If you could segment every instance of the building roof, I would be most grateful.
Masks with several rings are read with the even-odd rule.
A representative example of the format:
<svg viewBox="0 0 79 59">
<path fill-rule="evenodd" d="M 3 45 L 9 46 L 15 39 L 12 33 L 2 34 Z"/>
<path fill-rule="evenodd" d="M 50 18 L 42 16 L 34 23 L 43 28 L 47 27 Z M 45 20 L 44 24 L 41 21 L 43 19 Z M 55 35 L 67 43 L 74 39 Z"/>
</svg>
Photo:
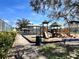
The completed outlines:
<svg viewBox="0 0 79 59">
<path fill-rule="evenodd" d="M 79 23 L 79 21 L 69 21 L 69 23 Z"/>
<path fill-rule="evenodd" d="M 27 27 L 40 27 L 40 25 L 36 25 L 31 24 L 27 25 Z"/>
<path fill-rule="evenodd" d="M 27 28 L 26 28 L 22 28 L 22 30 L 31 30 Z"/>
</svg>

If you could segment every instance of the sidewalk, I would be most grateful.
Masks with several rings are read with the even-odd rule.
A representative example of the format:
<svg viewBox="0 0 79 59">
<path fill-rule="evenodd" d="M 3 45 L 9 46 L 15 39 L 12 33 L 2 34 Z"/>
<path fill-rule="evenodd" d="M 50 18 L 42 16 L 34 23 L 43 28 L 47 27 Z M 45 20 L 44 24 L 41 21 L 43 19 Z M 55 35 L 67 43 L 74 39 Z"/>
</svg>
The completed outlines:
<svg viewBox="0 0 79 59">
<path fill-rule="evenodd" d="M 28 44 L 30 44 L 27 40 L 22 37 L 22 35 L 18 34 L 17 34 L 15 38 L 15 40 L 12 47 L 20 46 L 24 46 Z"/>
<path fill-rule="evenodd" d="M 37 46 L 32 46 L 31 43 L 30 43 L 25 39 L 21 36 L 23 35 L 17 34 L 15 38 L 15 40 L 12 47 L 9 51 L 8 54 L 8 58 L 6 59 L 47 59 L 45 56 L 41 55 L 39 55 Z"/>
</svg>

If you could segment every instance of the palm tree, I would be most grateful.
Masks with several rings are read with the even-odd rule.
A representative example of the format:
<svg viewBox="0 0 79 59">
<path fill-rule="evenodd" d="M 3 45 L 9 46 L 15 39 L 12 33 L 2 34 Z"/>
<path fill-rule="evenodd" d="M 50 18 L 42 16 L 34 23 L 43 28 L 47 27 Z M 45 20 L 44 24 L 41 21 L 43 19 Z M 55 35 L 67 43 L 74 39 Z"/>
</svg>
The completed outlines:
<svg viewBox="0 0 79 59">
<path fill-rule="evenodd" d="M 22 30 L 22 28 L 26 28 L 28 24 L 29 26 L 30 22 L 28 19 L 22 18 L 23 19 L 18 19 L 18 21 L 16 23 L 18 27 L 18 29 Z"/>
</svg>

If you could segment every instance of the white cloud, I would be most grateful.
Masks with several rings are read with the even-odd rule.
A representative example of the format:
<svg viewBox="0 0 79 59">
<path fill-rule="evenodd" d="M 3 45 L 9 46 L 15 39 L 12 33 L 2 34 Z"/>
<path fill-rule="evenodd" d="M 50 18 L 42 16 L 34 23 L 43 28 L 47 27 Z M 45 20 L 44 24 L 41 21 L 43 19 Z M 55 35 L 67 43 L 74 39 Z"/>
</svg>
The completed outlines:
<svg viewBox="0 0 79 59">
<path fill-rule="evenodd" d="M 12 26 L 12 27 L 16 27 L 16 24 L 17 20 L 11 20 L 10 23 Z"/>
<path fill-rule="evenodd" d="M 3 20 L 7 23 L 10 23 L 10 21 L 8 20 Z"/>
<path fill-rule="evenodd" d="M 10 20 L 4 19 L 5 22 L 13 27 L 16 27 L 16 21 L 18 20 L 12 21 L 14 20 Z"/>
</svg>

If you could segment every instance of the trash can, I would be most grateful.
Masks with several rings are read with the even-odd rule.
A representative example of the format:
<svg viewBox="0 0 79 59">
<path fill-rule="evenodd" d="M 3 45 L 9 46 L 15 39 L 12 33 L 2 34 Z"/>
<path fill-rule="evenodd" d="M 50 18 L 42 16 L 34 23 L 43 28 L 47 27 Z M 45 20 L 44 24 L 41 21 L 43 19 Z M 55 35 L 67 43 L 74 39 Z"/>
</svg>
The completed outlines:
<svg viewBox="0 0 79 59">
<path fill-rule="evenodd" d="M 41 45 L 41 37 L 40 36 L 36 36 L 36 45 L 39 46 Z"/>
</svg>

